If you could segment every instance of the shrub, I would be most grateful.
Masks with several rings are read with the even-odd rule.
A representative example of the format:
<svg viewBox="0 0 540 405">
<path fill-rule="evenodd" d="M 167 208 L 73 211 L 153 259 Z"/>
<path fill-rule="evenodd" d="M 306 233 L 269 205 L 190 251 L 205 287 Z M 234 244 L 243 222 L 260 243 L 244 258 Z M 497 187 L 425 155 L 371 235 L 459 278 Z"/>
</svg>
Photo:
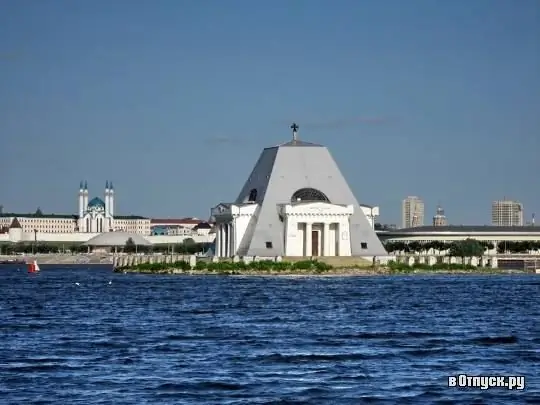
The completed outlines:
<svg viewBox="0 0 540 405">
<path fill-rule="evenodd" d="M 285 272 L 291 270 L 312 270 L 321 273 L 332 269 L 331 265 L 314 260 L 305 260 L 293 263 L 291 262 L 278 262 L 269 260 L 255 261 L 250 263 L 238 262 L 212 262 L 199 260 L 196 264 L 193 269 L 201 271 L 204 270 L 221 274 L 235 274 L 243 270 L 251 270 L 259 272 Z M 127 269 L 153 273 L 164 272 L 171 269 L 192 270 L 191 264 L 185 261 L 180 261 L 173 263 L 143 263 L 138 265 L 119 268 L 115 269 L 118 271 L 127 270 Z"/>
<path fill-rule="evenodd" d="M 432 265 L 420 263 L 416 263 L 412 265 L 405 263 L 390 261 L 388 264 L 388 268 L 394 273 L 407 273 L 411 272 L 415 270 L 431 270 L 435 271 L 440 270 L 466 270 L 473 271 L 478 268 L 469 264 L 465 265 L 456 263 L 446 263 L 438 262 Z"/>
</svg>

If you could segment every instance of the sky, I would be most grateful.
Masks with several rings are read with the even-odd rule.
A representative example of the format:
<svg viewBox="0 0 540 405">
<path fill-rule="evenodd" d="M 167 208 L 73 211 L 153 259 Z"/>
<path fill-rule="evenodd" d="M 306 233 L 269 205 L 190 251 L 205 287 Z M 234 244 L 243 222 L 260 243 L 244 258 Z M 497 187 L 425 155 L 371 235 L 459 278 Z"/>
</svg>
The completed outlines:
<svg viewBox="0 0 540 405">
<path fill-rule="evenodd" d="M 224 0 L 96 0 L 89 2 L 26 0 L 0 0 L 0 200 L 5 212 L 34 212 L 38 206 L 46 213 L 77 213 L 79 181 L 88 180 L 90 198 L 103 195 L 106 180 L 113 181 L 116 192 L 116 213 L 171 218 L 191 216 L 206 218 L 215 204 L 235 200 L 263 148 L 290 140 L 292 120 L 298 122 L 300 139 L 327 145 L 360 203 L 380 206 L 382 223 L 401 224 L 401 201 L 410 194 L 423 198 L 428 224 L 440 202 L 452 224 L 489 224 L 492 200 L 507 198 L 523 202 L 527 219 L 540 208 L 540 2 L 536 0 L 466 0 L 444 1 L 422 0 L 276 0 L 270 1 Z"/>
</svg>

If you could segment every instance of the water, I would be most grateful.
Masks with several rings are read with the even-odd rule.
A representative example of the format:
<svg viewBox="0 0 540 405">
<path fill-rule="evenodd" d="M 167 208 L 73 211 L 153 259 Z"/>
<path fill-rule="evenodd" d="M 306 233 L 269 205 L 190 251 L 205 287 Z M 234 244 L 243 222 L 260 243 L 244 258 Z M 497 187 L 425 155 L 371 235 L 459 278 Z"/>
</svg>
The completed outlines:
<svg viewBox="0 0 540 405">
<path fill-rule="evenodd" d="M 0 404 L 254 404 L 471 403 L 540 403 L 539 379 L 540 305 L 538 276 L 416 276 L 336 278 L 308 278 L 122 275 L 106 270 L 44 269 L 38 276 L 6 268 L 0 269 Z M 526 375 L 526 391 L 447 388 L 447 375 L 461 374 Z"/>
</svg>

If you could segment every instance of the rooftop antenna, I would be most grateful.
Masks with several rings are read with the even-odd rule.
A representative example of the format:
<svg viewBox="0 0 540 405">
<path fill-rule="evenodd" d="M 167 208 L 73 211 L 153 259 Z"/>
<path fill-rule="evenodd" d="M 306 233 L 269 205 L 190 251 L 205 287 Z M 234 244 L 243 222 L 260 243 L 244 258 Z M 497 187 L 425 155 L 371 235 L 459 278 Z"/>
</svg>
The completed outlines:
<svg viewBox="0 0 540 405">
<path fill-rule="evenodd" d="M 296 123 L 292 122 L 294 123 L 289 127 L 292 129 L 293 133 L 293 141 L 297 141 L 297 135 L 299 127 Z"/>
</svg>

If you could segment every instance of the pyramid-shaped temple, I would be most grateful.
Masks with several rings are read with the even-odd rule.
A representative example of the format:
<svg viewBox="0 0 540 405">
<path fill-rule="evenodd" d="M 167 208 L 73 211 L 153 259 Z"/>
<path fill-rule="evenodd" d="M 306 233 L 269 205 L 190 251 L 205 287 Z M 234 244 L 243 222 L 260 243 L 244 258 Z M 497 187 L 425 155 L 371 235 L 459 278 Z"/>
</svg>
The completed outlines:
<svg viewBox="0 0 540 405">
<path fill-rule="evenodd" d="M 363 257 L 386 256 L 386 252 L 373 228 L 327 148 L 321 145 L 300 141 L 297 136 L 298 126 L 293 123 L 293 140 L 286 143 L 264 149 L 250 175 L 234 203 L 220 203 L 210 211 L 216 222 L 216 240 L 215 255 L 219 257 L 246 256 L 271 257 L 276 256 L 356 256 Z"/>
</svg>

